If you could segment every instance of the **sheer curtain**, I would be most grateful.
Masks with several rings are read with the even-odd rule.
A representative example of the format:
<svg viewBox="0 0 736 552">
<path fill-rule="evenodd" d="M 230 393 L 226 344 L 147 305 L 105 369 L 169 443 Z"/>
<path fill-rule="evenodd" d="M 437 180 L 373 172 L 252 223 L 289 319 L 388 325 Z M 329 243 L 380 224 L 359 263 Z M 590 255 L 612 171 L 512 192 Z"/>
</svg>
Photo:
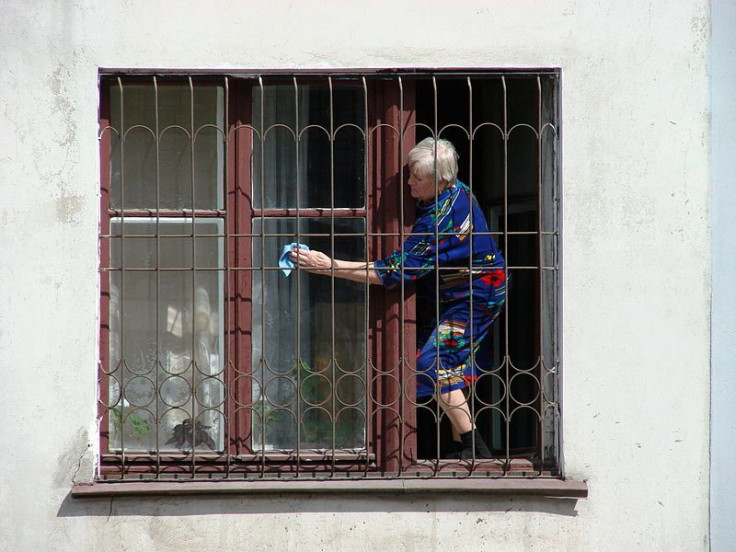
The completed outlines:
<svg viewBox="0 0 736 552">
<path fill-rule="evenodd" d="M 207 451 L 224 449 L 224 361 L 223 319 L 224 221 L 217 217 L 142 216 L 141 209 L 148 213 L 160 210 L 211 210 L 222 208 L 224 173 L 224 89 L 216 85 L 167 85 L 156 88 L 150 83 L 117 85 L 111 91 L 110 122 L 115 131 L 111 157 L 111 183 L 110 206 L 124 215 L 109 218 L 110 238 L 109 309 L 109 383 L 107 400 L 111 449 L 133 451 L 196 449 Z"/>
<path fill-rule="evenodd" d="M 365 444 L 365 330 L 366 300 L 364 286 L 350 282 L 294 271 L 288 278 L 278 269 L 277 262 L 284 244 L 298 241 L 338 258 L 364 260 L 366 256 L 364 218 L 299 217 L 256 217 L 253 222 L 253 263 L 255 268 L 253 282 L 253 442 L 255 450 L 294 449 L 364 448 Z M 254 90 L 253 119 L 258 129 L 263 115 L 262 144 L 254 148 L 253 195 L 256 208 L 275 209 L 298 208 L 362 207 L 364 154 L 362 138 L 344 131 L 339 140 L 346 152 L 341 160 L 330 154 L 329 99 L 326 88 L 312 85 L 299 86 L 297 95 L 293 85 L 273 85 Z M 357 94 L 352 92 L 346 96 L 335 95 L 335 109 L 343 119 L 364 119 Z"/>
</svg>

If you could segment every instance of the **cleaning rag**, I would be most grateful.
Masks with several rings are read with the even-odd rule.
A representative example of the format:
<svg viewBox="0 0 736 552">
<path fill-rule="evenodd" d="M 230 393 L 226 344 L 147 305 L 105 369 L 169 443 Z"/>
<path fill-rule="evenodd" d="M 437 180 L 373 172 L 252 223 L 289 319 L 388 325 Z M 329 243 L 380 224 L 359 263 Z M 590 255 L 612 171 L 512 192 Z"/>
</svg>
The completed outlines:
<svg viewBox="0 0 736 552">
<path fill-rule="evenodd" d="M 307 251 L 309 251 L 309 247 L 306 245 L 293 242 L 285 245 L 282 250 L 282 253 L 279 260 L 279 265 L 282 269 L 285 276 L 290 276 L 291 271 L 296 265 L 291 259 L 289 255 L 290 252 L 298 247 L 300 249 Z"/>
</svg>

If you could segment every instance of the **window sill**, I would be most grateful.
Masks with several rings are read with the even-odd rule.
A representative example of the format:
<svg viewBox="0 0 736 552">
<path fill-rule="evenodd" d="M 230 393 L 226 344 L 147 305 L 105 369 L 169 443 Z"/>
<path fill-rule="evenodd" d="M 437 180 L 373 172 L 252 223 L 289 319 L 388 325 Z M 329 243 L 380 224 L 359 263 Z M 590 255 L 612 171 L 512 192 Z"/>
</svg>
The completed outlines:
<svg viewBox="0 0 736 552">
<path fill-rule="evenodd" d="M 482 495 L 511 495 L 582 499 L 588 496 L 587 482 L 547 478 L 513 478 L 481 479 L 477 478 L 447 479 L 368 479 L 349 481 L 309 481 L 303 480 L 281 481 L 218 481 L 98 482 L 87 485 L 75 485 L 70 492 L 74 498 L 121 497 L 132 496 L 221 495 L 276 494 L 294 494 L 387 493 L 400 494 L 448 492 Z"/>
</svg>

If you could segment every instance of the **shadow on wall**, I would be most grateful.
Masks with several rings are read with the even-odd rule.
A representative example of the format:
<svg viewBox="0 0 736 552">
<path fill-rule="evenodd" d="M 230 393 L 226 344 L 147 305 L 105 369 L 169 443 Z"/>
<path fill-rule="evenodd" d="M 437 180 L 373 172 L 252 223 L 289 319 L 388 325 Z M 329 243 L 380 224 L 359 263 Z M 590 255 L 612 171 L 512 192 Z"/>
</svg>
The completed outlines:
<svg viewBox="0 0 736 552">
<path fill-rule="evenodd" d="M 534 512 L 573 517 L 577 516 L 577 499 L 516 497 L 470 496 L 462 494 L 452 497 L 416 493 L 409 495 L 383 494 L 352 496 L 341 494 L 327 495 L 304 494 L 244 495 L 237 497 L 189 496 L 146 498 L 137 497 L 73 498 L 69 493 L 60 506 L 56 517 L 120 517 L 131 516 L 144 517 L 233 514 L 278 514 L 298 512 L 310 513 L 337 512 L 369 513 L 438 512 L 518 512 L 527 513 Z"/>
</svg>

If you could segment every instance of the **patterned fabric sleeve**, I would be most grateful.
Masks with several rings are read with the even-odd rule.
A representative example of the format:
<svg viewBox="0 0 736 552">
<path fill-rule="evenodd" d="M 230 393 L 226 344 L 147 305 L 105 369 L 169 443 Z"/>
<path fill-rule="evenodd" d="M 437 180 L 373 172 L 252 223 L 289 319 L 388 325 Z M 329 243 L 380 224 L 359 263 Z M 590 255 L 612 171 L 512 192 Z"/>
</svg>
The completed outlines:
<svg viewBox="0 0 736 552">
<path fill-rule="evenodd" d="M 490 235 L 472 236 L 473 228 L 481 233 L 488 232 L 483 213 L 474 201 L 467 187 L 458 181 L 456 185 L 444 192 L 435 205 L 419 206 L 417 219 L 408 238 L 401 247 L 385 258 L 374 262 L 374 267 L 384 287 L 390 288 L 399 285 L 402 280 L 413 281 L 431 273 L 440 267 L 451 268 L 441 276 L 445 280 L 452 278 L 452 269 L 466 267 L 472 262 L 473 267 L 495 266 L 501 258 Z M 467 273 L 458 272 L 460 284 L 467 284 Z M 471 245 L 473 250 L 471 262 Z"/>
<path fill-rule="evenodd" d="M 401 248 L 384 259 L 375 262 L 374 267 L 384 286 L 389 288 L 397 286 L 401 282 L 403 269 L 403 280 L 412 281 L 429 274 L 439 266 L 445 266 L 467 257 L 469 252 L 465 238 L 469 235 L 470 228 L 468 222 L 469 207 L 468 198 L 464 192 L 464 185 L 459 184 L 443 192 L 435 205 L 419 206 L 417 219 L 407 240 L 403 243 Z M 464 221 L 459 227 L 453 224 L 454 220 Z"/>
<path fill-rule="evenodd" d="M 402 245 L 401 249 L 396 250 L 383 260 L 374 261 L 374 267 L 384 287 L 391 288 L 400 284 L 402 280 L 402 267 L 403 269 L 403 280 L 408 281 L 415 280 L 432 272 L 435 266 L 435 249 L 430 240 L 434 241 L 432 236 L 419 235 L 415 233 L 423 233 L 428 231 L 420 218 L 415 224 L 410 235 Z"/>
</svg>

